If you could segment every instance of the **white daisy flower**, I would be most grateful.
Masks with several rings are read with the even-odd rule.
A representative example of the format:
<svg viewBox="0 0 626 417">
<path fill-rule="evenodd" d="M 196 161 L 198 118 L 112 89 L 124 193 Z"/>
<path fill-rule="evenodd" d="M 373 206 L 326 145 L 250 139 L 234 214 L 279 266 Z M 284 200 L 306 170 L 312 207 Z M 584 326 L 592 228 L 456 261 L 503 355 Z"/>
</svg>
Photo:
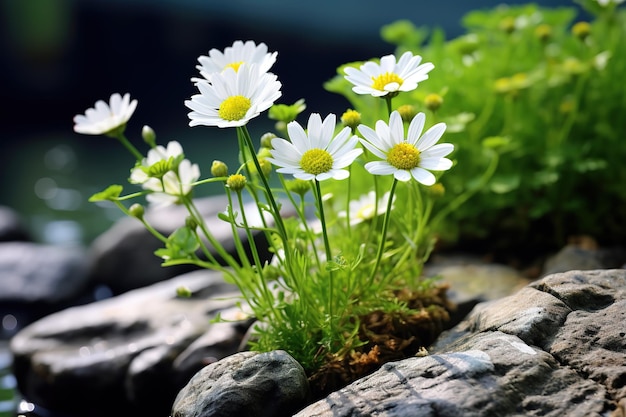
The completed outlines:
<svg viewBox="0 0 626 417">
<path fill-rule="evenodd" d="M 213 74 L 222 72 L 227 68 L 233 68 L 236 72 L 242 64 L 250 65 L 254 64 L 258 66 L 260 72 L 268 72 L 275 62 L 277 56 L 277 52 L 269 53 L 267 45 L 263 43 L 257 45 L 252 41 L 244 42 L 240 40 L 234 42 L 232 46 L 226 47 L 223 52 L 217 49 L 211 49 L 208 56 L 200 56 L 198 59 L 200 65 L 196 66 L 200 73 L 205 79 L 210 81 Z M 191 79 L 198 82 L 201 79 Z"/>
<path fill-rule="evenodd" d="M 418 55 L 413 55 L 410 51 L 406 51 L 396 63 L 395 55 L 388 55 L 381 58 L 379 63 L 369 61 L 360 66 L 360 69 L 349 67 L 345 68 L 346 80 L 354 84 L 353 91 L 358 94 L 369 94 L 376 97 L 381 97 L 393 93 L 397 93 L 401 91 L 410 91 L 417 88 L 418 83 L 428 78 L 428 72 L 434 68 L 433 63 L 428 63 L 420 64 L 422 58 Z"/>
<path fill-rule="evenodd" d="M 141 184 L 144 189 L 154 191 L 145 198 L 152 204 L 158 206 L 164 206 L 177 203 L 181 197 L 191 193 L 193 183 L 199 179 L 200 173 L 198 165 L 192 163 L 187 159 L 182 159 L 174 170 L 168 165 L 168 161 L 175 161 L 184 157 L 182 146 L 176 141 L 170 141 L 166 148 L 159 145 L 149 151 L 147 157 L 142 161 L 142 165 L 134 168 L 131 172 L 130 183 Z"/>
<path fill-rule="evenodd" d="M 281 95 L 281 84 L 277 79 L 276 75 L 259 71 L 257 65 L 243 65 L 236 71 L 232 68 L 227 68 L 224 72 L 212 74 L 211 83 L 202 80 L 196 84 L 201 93 L 193 96 L 188 100 L 184 104 L 193 111 L 187 114 L 191 120 L 189 126 L 199 125 L 216 126 L 221 128 L 243 126 L 250 120 L 269 108 Z"/>
<path fill-rule="evenodd" d="M 306 180 L 316 180 L 320 181 L 332 178 L 339 180 L 347 178 L 349 173 L 346 169 L 362 152 L 362 148 L 354 148 L 358 143 L 358 138 L 350 133 L 350 128 L 346 127 L 335 136 L 336 116 L 330 113 L 322 122 L 321 116 L 314 112 L 309 118 L 306 132 L 297 121 L 290 122 L 287 126 L 290 141 L 280 138 L 273 138 L 272 143 L 271 158 L 267 158 L 270 162 L 279 167 L 276 172 L 290 174 L 299 179 Z"/>
<path fill-rule="evenodd" d="M 365 147 L 381 160 L 365 163 L 365 167 L 372 175 L 394 175 L 394 178 L 400 181 L 408 181 L 412 177 L 419 182 L 428 186 L 433 185 L 436 180 L 434 175 L 427 170 L 441 171 L 450 169 L 453 163 L 445 157 L 454 150 L 454 146 L 448 143 L 436 144 L 444 132 L 447 126 L 443 123 L 439 123 L 433 126 L 421 136 L 425 121 L 425 113 L 418 113 L 411 121 L 406 139 L 405 139 L 403 122 L 399 113 L 395 111 L 390 115 L 389 126 L 381 120 L 377 122 L 375 131 L 365 125 L 361 125 L 357 128 L 364 138 L 360 141 Z"/>
<path fill-rule="evenodd" d="M 373 190 L 365 194 L 360 196 L 358 200 L 350 200 L 348 209 L 350 214 L 350 225 L 355 225 L 374 218 L 376 216 L 384 214 L 386 212 L 389 200 L 390 193 L 386 192 L 381 198 L 376 201 L 376 194 Z M 341 211 L 337 215 L 342 218 L 346 218 L 348 213 L 345 211 Z"/>
<path fill-rule="evenodd" d="M 124 127 L 136 109 L 137 104 L 137 100 L 130 101 L 130 96 L 127 92 L 123 97 L 118 93 L 113 93 L 110 98 L 110 103 L 108 104 L 102 100 L 98 100 L 93 108 L 87 109 L 84 115 L 76 115 L 73 120 L 75 124 L 74 131 L 81 134 L 94 135 L 107 134 Z"/>
</svg>

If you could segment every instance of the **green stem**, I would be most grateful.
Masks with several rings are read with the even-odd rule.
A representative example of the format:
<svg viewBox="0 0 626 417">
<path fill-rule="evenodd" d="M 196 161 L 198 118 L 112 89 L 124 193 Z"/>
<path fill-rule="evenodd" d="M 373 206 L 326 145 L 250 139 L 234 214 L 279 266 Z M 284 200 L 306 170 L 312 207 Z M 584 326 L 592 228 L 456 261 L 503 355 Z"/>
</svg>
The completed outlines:
<svg viewBox="0 0 626 417">
<path fill-rule="evenodd" d="M 332 258 L 330 246 L 328 236 L 325 218 L 322 198 L 321 189 L 319 181 L 315 180 L 315 195 L 319 213 L 319 216 L 321 223 L 323 238 L 325 249 L 327 263 L 331 262 Z M 334 285 L 333 278 L 333 272 L 329 270 L 329 288 L 328 311 L 330 319 L 331 329 L 332 327 L 333 305 L 333 289 Z"/>
<path fill-rule="evenodd" d="M 238 131 L 242 134 L 247 146 L 250 150 L 251 156 L 260 178 L 261 178 L 265 189 L 265 193 L 270 204 L 274 215 L 274 219 L 280 235 L 285 247 L 287 247 L 287 242 L 288 238 L 278 205 L 275 200 L 266 176 L 264 175 L 257 157 L 253 151 L 254 147 L 248 131 L 245 125 L 243 126 L 237 127 Z"/>
<path fill-rule="evenodd" d="M 118 134 L 120 135 L 115 136 L 130 153 L 136 158 L 138 162 L 141 162 L 144 158 L 144 157 L 130 142 L 125 136 L 123 133 Z"/>
<path fill-rule="evenodd" d="M 382 229 L 379 244 L 376 260 L 376 262 L 372 271 L 370 279 L 370 287 L 374 281 L 380 265 L 384 251 L 388 226 L 390 221 L 392 205 L 394 195 L 398 180 L 394 178 L 391 188 L 388 201 L 387 206 L 386 212 L 384 217 Z"/>
</svg>

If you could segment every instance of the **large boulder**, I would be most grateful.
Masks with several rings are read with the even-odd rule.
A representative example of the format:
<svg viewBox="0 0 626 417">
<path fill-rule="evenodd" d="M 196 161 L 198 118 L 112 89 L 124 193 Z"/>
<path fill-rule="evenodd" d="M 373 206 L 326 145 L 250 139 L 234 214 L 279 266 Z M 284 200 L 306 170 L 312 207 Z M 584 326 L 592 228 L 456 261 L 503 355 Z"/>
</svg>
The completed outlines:
<svg viewBox="0 0 626 417">
<path fill-rule="evenodd" d="M 220 323 L 213 325 L 209 322 L 219 312 L 233 312 L 240 295 L 234 286 L 225 283 L 221 273 L 203 270 L 192 272 L 157 284 L 84 306 L 70 308 L 43 318 L 25 328 L 12 338 L 10 347 L 14 356 L 14 373 L 23 396 L 37 405 L 53 411 L 92 416 L 125 415 L 166 415 L 177 393 L 187 382 L 191 376 L 210 361 L 215 361 L 235 352 L 247 329 L 246 322 Z M 214 326 L 222 326 L 213 332 L 214 338 L 194 348 L 189 347 Z M 176 288 L 186 286 L 193 293 L 190 298 L 177 298 Z M 223 314 L 227 319 L 239 319 L 233 314 Z M 198 348 L 208 356 L 193 353 Z M 180 355 L 184 355 L 185 361 L 175 361 Z"/>
<path fill-rule="evenodd" d="M 91 274 L 92 280 L 107 286 L 116 294 L 153 284 L 199 268 L 189 265 L 162 267 L 162 260 L 153 253 L 164 246 L 162 242 L 149 232 L 140 221 L 134 218 L 124 217 L 116 222 L 112 227 L 97 238 L 90 247 L 90 254 L 93 259 Z M 230 224 L 218 218 L 218 214 L 226 210 L 228 202 L 227 196 L 217 196 L 195 199 L 195 204 L 206 223 L 207 227 L 229 254 L 236 256 Z M 174 205 L 163 207 L 146 209 L 145 220 L 162 235 L 167 236 L 183 225 L 189 213 L 184 206 Z M 267 245 L 264 234 L 257 234 L 256 244 L 262 259 L 269 259 L 270 255 L 267 251 Z M 255 204 L 251 203 L 243 208 L 253 220 L 260 217 Z M 246 241 L 245 233 L 241 231 L 241 238 Z"/>
<path fill-rule="evenodd" d="M 622 416 L 626 393 L 626 270 L 598 270 L 594 271 L 573 271 L 551 275 L 533 283 L 511 296 L 477 305 L 466 319 L 442 336 L 431 350 L 431 355 L 387 364 L 369 376 L 357 381 L 300 411 L 296 416 L 429 416 L 567 416 Z"/>
<path fill-rule="evenodd" d="M 7 321 L 4 326 L 0 326 L 0 337 L 10 336 L 22 327 L 47 314 L 74 305 L 93 300 L 93 289 L 89 280 L 89 261 L 84 249 L 75 247 L 64 247 L 17 241 L 15 242 L 0 242 L 0 313 L 0 319 L 4 317 Z"/>
</svg>

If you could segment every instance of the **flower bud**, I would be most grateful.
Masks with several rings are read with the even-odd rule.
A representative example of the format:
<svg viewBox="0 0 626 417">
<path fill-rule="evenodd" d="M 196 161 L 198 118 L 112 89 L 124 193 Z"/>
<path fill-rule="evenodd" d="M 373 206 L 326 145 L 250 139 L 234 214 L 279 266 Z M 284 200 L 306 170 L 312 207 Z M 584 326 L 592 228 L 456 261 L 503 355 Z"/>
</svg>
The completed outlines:
<svg viewBox="0 0 626 417">
<path fill-rule="evenodd" d="M 341 120 L 344 125 L 349 127 L 354 130 L 360 124 L 361 120 L 361 114 L 355 110 L 349 109 L 345 111 L 341 117 Z"/>
<path fill-rule="evenodd" d="M 584 41 L 591 33 L 591 26 L 588 22 L 583 21 L 579 22 L 578 22 L 573 25 L 571 30 L 573 35 L 575 36 L 582 41 Z"/>
<path fill-rule="evenodd" d="M 156 136 L 155 132 L 150 126 L 146 125 L 144 125 L 142 129 L 142 137 L 145 143 L 146 143 L 152 148 L 156 147 Z"/>
<path fill-rule="evenodd" d="M 499 24 L 499 28 L 504 32 L 508 34 L 512 33 L 516 28 L 516 25 L 515 18 L 510 16 L 501 20 Z"/>
<path fill-rule="evenodd" d="M 433 93 L 427 95 L 424 100 L 424 105 L 425 103 L 426 108 L 434 112 L 438 110 L 441 106 L 443 103 L 443 97 L 438 94 Z"/>
<path fill-rule="evenodd" d="M 226 184 L 226 186 L 233 190 L 237 192 L 239 192 L 244 189 L 247 183 L 247 181 L 246 177 L 240 174 L 233 174 L 228 177 Z"/>
<path fill-rule="evenodd" d="M 264 158 L 260 158 L 258 161 L 261 168 L 261 170 L 264 176 L 267 177 L 271 174 L 272 170 L 272 165 L 270 161 Z"/>
<path fill-rule="evenodd" d="M 190 298 L 192 295 L 192 291 L 186 286 L 180 286 L 176 288 L 176 295 L 181 298 Z"/>
<path fill-rule="evenodd" d="M 185 220 L 185 226 L 191 230 L 195 230 L 198 226 L 198 222 L 197 221 L 194 217 L 190 216 L 187 216 Z"/>
<path fill-rule="evenodd" d="M 309 181 L 299 179 L 295 179 L 287 182 L 287 186 L 288 190 L 301 196 L 302 197 L 311 189 L 311 185 Z"/>
<path fill-rule="evenodd" d="M 142 220 L 145 212 L 144 207 L 140 204 L 136 203 L 132 205 L 131 205 L 129 209 L 129 211 L 130 215 L 140 220 Z"/>
<path fill-rule="evenodd" d="M 211 174 L 215 177 L 226 177 L 228 174 L 228 169 L 227 165 L 223 162 L 218 160 L 214 160 L 212 163 L 211 170 Z"/>
<path fill-rule="evenodd" d="M 398 107 L 397 110 L 401 117 L 403 121 L 403 122 L 408 123 L 416 116 L 417 112 L 413 105 L 410 105 L 406 104 L 408 105 L 403 105 Z"/>
<path fill-rule="evenodd" d="M 433 198 L 437 198 L 442 197 L 445 193 L 445 187 L 439 182 L 436 183 L 429 187 L 427 187 L 427 191 Z"/>
<path fill-rule="evenodd" d="M 537 38 L 543 43 L 547 42 L 550 38 L 552 34 L 552 29 L 550 25 L 546 24 L 539 24 L 535 29 L 534 33 Z"/>
<path fill-rule="evenodd" d="M 262 148 L 273 149 L 271 142 L 272 140 L 273 139 L 277 137 L 274 133 L 270 132 L 267 132 L 261 136 L 260 143 L 260 144 Z"/>
</svg>

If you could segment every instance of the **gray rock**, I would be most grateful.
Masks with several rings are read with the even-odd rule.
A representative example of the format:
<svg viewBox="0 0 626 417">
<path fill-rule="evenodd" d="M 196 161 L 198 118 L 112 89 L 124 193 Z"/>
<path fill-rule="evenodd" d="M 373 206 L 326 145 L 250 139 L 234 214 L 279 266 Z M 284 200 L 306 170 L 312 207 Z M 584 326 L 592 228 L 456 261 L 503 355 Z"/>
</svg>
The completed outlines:
<svg viewBox="0 0 626 417">
<path fill-rule="evenodd" d="M 600 416 L 603 411 L 606 393 L 604 389 L 567 368 L 561 367 L 551 355 L 527 344 L 517 337 L 500 332 L 473 333 L 450 347 L 450 352 L 385 364 L 379 371 L 356 382 L 299 412 L 296 416 L 413 416 L 417 417 L 488 416 Z M 560 399 L 571 400 L 560 403 Z"/>
<path fill-rule="evenodd" d="M 481 302 L 500 299 L 513 293 L 527 285 L 530 281 L 517 270 L 505 265 L 484 262 L 475 257 L 467 256 L 436 255 L 424 268 L 424 275 L 429 277 L 436 276 L 440 277 L 441 282 L 451 285 L 447 292 L 448 299 L 458 307 L 451 315 L 450 325 L 457 324 L 469 313 L 474 306 Z"/>
<path fill-rule="evenodd" d="M 0 206 L 0 242 L 15 241 L 31 241 L 31 236 L 24 224 L 22 219 L 17 212 L 10 208 L 5 206 Z"/>
<path fill-rule="evenodd" d="M 178 376 L 173 364 L 177 357 L 210 328 L 210 320 L 219 311 L 233 308 L 238 299 L 235 287 L 224 282 L 221 273 L 203 270 L 197 271 L 102 301 L 79 307 L 74 307 L 48 316 L 23 329 L 11 341 L 15 374 L 20 390 L 27 399 L 49 410 L 92 416 L 145 414 L 164 415 L 168 412 L 177 393 L 187 381 Z M 211 354 L 219 359 L 235 352 L 232 348 L 240 343 L 240 338 L 228 344 L 223 341 L 223 351 L 217 345 Z M 187 286 L 194 293 L 191 298 L 176 298 L 176 288 L 182 285 Z M 187 377 L 205 365 L 199 356 L 194 368 L 190 360 L 186 364 Z M 229 333 L 234 337 L 246 331 Z"/>
<path fill-rule="evenodd" d="M 304 404 L 309 394 L 309 388 L 306 375 L 299 363 L 284 351 L 275 351 L 267 353 L 243 352 L 233 355 L 204 368 L 195 375 L 178 395 L 172 409 L 172 417 L 216 417 L 220 416 L 261 417 L 275 417 L 290 416 Z"/>
<path fill-rule="evenodd" d="M 161 267 L 162 260 L 153 253 L 164 245 L 146 229 L 137 219 L 125 217 L 116 222 L 110 229 L 95 239 L 90 248 L 93 260 L 92 279 L 109 287 L 116 294 L 153 284 L 198 268 L 189 265 L 168 267 Z M 232 256 L 235 252 L 230 224 L 218 219 L 218 213 L 225 211 L 227 206 L 227 197 L 222 195 L 194 200 L 200 212 L 214 236 Z M 157 231 L 167 236 L 183 225 L 188 214 L 185 207 L 174 205 L 161 208 L 146 210 L 145 218 Z M 269 259 L 270 255 L 266 251 L 267 245 L 262 234 L 257 241 L 263 259 Z M 256 212 L 255 205 L 246 206 L 251 215 Z"/>
<path fill-rule="evenodd" d="M 572 270 L 586 270 L 622 268 L 626 266 L 626 249 L 617 247 L 615 248 L 601 248 L 588 245 L 584 246 L 569 244 L 564 247 L 557 253 L 548 258 L 544 264 L 542 276 L 550 275 L 555 273 L 564 272 Z"/>
<path fill-rule="evenodd" d="M 612 410 L 622 407 L 626 392 L 626 270 L 600 270 L 596 271 L 574 271 L 548 276 L 503 299 L 479 304 L 465 320 L 443 335 L 431 349 L 432 355 L 387 364 L 371 375 L 355 382 L 300 411 L 297 416 L 450 416 L 608 416 Z"/>
<path fill-rule="evenodd" d="M 89 261 L 85 253 L 84 249 L 75 247 L 61 247 L 25 242 L 5 242 L 0 244 L 0 275 L 2 282 L 2 290 L 0 294 L 0 304 L 7 303 L 42 304 L 48 305 L 63 304 L 81 295 L 88 285 L 88 277 Z"/>
</svg>

